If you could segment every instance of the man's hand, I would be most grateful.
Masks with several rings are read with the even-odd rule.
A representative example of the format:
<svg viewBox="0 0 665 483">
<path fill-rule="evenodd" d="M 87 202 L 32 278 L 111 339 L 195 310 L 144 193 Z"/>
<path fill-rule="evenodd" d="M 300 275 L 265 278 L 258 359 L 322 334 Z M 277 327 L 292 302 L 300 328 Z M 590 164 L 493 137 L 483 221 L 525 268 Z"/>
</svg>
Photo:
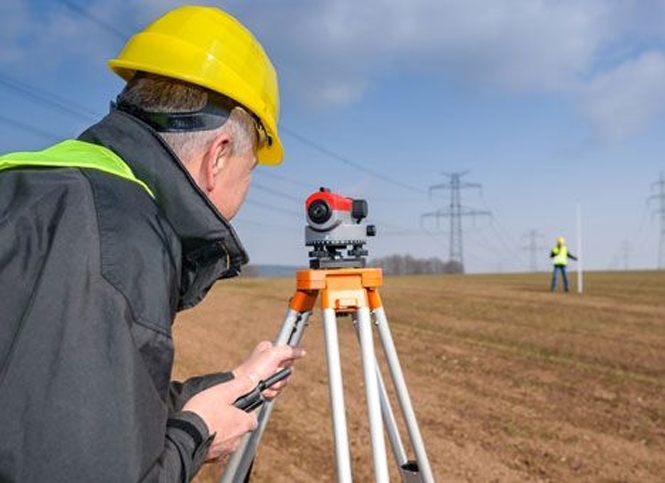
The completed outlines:
<svg viewBox="0 0 665 483">
<path fill-rule="evenodd" d="M 287 367 L 291 367 L 295 360 L 305 355 L 304 349 L 286 345 L 280 346 L 275 346 L 269 341 L 260 342 L 246 360 L 233 371 L 235 379 L 247 379 L 251 381 L 251 386 L 249 390 L 253 389 L 260 381 L 266 379 L 281 369 Z M 289 378 L 285 378 L 262 393 L 266 399 L 271 399 L 277 396 L 288 383 Z"/>
<path fill-rule="evenodd" d="M 211 387 L 193 396 L 182 409 L 193 412 L 200 416 L 206 424 L 210 434 L 216 434 L 207 455 L 206 461 L 214 461 L 236 451 L 244 434 L 255 429 L 258 424 L 256 413 L 246 413 L 232 404 L 237 398 L 253 390 L 260 381 L 264 380 L 282 368 L 292 366 L 294 360 L 304 356 L 305 350 L 288 346 L 274 347 L 271 342 L 265 341 L 258 344 L 246 360 L 233 371 L 234 379 Z M 274 398 L 288 382 L 288 378 L 277 383 L 262 394 L 268 399 Z"/>
<path fill-rule="evenodd" d="M 247 384 L 243 381 L 234 379 L 227 382 L 213 386 L 193 396 L 183 407 L 183 411 L 191 411 L 201 417 L 207 426 L 210 434 L 215 436 L 206 456 L 206 461 L 214 461 L 236 451 L 244 434 L 255 429 L 258 424 L 256 413 L 247 413 L 233 406 L 233 401 L 246 390 Z"/>
</svg>

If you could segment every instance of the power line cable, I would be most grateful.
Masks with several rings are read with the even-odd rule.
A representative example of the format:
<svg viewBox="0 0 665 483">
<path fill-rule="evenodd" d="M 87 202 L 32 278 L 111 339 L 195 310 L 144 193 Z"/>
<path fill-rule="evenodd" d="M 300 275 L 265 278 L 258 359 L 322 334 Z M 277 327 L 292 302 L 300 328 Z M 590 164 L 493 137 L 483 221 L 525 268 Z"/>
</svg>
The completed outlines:
<svg viewBox="0 0 665 483">
<path fill-rule="evenodd" d="M 374 177 L 404 189 L 422 194 L 426 194 L 424 190 L 414 187 L 393 179 L 382 174 L 369 169 L 361 165 L 310 140 L 290 129 L 282 125 L 280 128 L 281 131 L 285 132 L 302 143 L 319 152 L 329 157 L 345 164 Z"/>
<path fill-rule="evenodd" d="M 290 215 L 291 216 L 295 216 L 301 218 L 303 215 L 300 213 L 283 208 L 275 206 L 270 204 L 257 201 L 250 199 L 246 199 L 245 202 L 247 204 L 256 206 L 270 210 Z"/>
<path fill-rule="evenodd" d="M 468 234 L 471 236 L 466 238 L 469 239 L 475 236 L 480 243 L 480 247 L 483 247 L 488 250 L 493 261 L 499 258 L 504 262 L 510 264 L 514 264 L 515 260 L 508 255 L 504 250 L 497 249 L 495 245 L 490 240 L 486 235 L 482 228 L 470 229 L 472 230 L 467 229 Z"/>
<path fill-rule="evenodd" d="M 271 171 L 266 170 L 257 171 L 257 177 L 267 177 L 275 179 L 308 189 L 308 190 L 312 189 L 312 183 L 307 183 L 300 181 L 281 175 L 276 174 Z"/>
<path fill-rule="evenodd" d="M 97 119 L 98 115 L 84 107 L 75 104 L 63 98 L 0 75 L 0 83 L 19 92 L 27 98 L 47 104 L 60 111 L 80 117 L 88 121 L 93 121 Z M 330 157 L 381 180 L 420 194 L 424 194 L 424 191 L 391 178 L 369 169 L 342 156 L 310 140 L 290 129 L 282 125 L 280 129 L 304 144 Z M 61 4 L 120 39 L 124 40 L 130 36 L 111 25 L 92 15 L 79 5 L 67 0 L 58 0 Z M 27 125 L 11 121 L 3 118 L 3 122 L 8 122 L 15 126 L 38 135 L 56 139 L 60 137 Z M 254 182 L 252 186 L 279 197 L 300 203 L 301 201 L 289 195 L 261 184 Z M 296 213 L 282 209 L 269 204 L 248 200 L 250 204 L 292 215 Z M 309 188 L 309 184 L 296 181 L 271 173 L 263 173 L 263 175 Z M 377 220 L 381 227 L 403 230 L 407 229 L 383 223 Z"/>
<path fill-rule="evenodd" d="M 424 190 L 411 186 L 369 169 L 342 156 L 310 140 L 281 124 L 280 130 L 290 135 L 302 143 L 328 156 L 376 178 L 408 190 L 418 193 L 423 194 Z M 131 36 L 121 31 L 92 15 L 80 6 L 68 0 L 59 0 L 59 2 L 118 38 L 124 40 Z"/>
<path fill-rule="evenodd" d="M 43 91 L 34 87 L 6 76 L 0 75 L 0 84 L 20 93 L 24 97 L 41 104 L 45 103 L 59 111 L 89 120 L 97 120 L 97 115 L 84 107 L 78 106 L 71 102 L 50 92 Z"/>
<path fill-rule="evenodd" d="M 0 122 L 23 131 L 27 132 L 49 140 L 50 141 L 59 141 L 62 137 L 53 133 L 42 130 L 33 126 L 28 125 L 9 118 L 0 114 Z"/>
<path fill-rule="evenodd" d="M 87 10 L 71 1 L 65 0 L 57 0 L 62 4 L 69 8 L 71 10 L 84 17 L 114 36 L 122 40 L 128 39 L 131 35 L 130 35 L 115 28 L 115 27 L 96 17 L 91 15 Z"/>
<path fill-rule="evenodd" d="M 87 120 L 95 120 L 92 113 L 84 107 L 72 103 L 59 96 L 4 76 L 0 76 L 0 84 L 18 91 L 25 96 L 46 104 L 60 111 L 68 113 Z M 57 140 L 62 137 L 16 121 L 3 117 L 2 121 L 15 127 L 52 140 Z M 299 204 L 303 202 L 288 194 L 254 181 L 252 186 L 264 191 Z M 248 200 L 250 204 L 256 204 L 265 208 L 290 214 L 295 214 L 293 212 L 270 205 Z M 310 188 L 310 184 L 300 183 L 271 173 L 266 176 L 287 180 Z M 404 228 L 384 223 L 377 220 L 374 222 L 383 227 L 403 230 Z"/>
<path fill-rule="evenodd" d="M 293 232 L 293 228 L 282 224 L 273 224 L 252 220 L 245 219 L 240 216 L 234 219 L 234 224 L 243 225 L 247 225 L 256 227 L 261 228 L 268 228 L 272 230 L 281 230 L 286 231 Z"/>
<path fill-rule="evenodd" d="M 282 192 L 266 186 L 254 180 L 251 185 L 252 189 L 255 188 L 285 199 L 300 204 L 302 203 L 302 200 L 297 199 L 297 198 Z"/>
<path fill-rule="evenodd" d="M 294 202 L 301 206 L 305 202 L 281 191 L 253 181 L 252 184 L 252 188 L 256 187 L 260 190 L 270 193 L 274 195 Z M 412 231 L 413 229 L 394 225 L 390 223 L 386 223 L 378 219 L 373 218 L 370 216 L 367 220 L 372 224 L 381 228 L 382 234 L 384 229 L 389 229 L 401 231 Z"/>
<path fill-rule="evenodd" d="M 512 234 L 499 223 L 495 216 L 491 216 L 490 225 L 499 240 L 505 248 L 511 251 L 515 251 L 518 244 L 513 237 Z M 486 209 L 490 209 L 488 203 L 484 196 L 483 192 L 481 190 L 480 194 L 480 198 Z"/>
</svg>

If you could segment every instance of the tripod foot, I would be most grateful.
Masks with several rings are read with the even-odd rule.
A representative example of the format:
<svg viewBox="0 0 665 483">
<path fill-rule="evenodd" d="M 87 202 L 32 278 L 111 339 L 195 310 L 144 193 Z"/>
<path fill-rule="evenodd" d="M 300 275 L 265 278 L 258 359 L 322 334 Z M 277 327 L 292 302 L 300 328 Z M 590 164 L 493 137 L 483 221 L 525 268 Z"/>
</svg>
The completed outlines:
<svg viewBox="0 0 665 483">
<path fill-rule="evenodd" d="M 402 483 L 422 483 L 423 481 L 417 461 L 411 460 L 404 464 L 400 466 L 400 472 L 402 479 Z"/>
</svg>

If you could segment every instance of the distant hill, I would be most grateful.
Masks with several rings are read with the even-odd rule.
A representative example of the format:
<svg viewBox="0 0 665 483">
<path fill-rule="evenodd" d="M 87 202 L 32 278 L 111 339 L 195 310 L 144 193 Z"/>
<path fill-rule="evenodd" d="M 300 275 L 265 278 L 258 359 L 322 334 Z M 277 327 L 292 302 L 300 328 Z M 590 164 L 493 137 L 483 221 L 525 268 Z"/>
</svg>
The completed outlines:
<svg viewBox="0 0 665 483">
<path fill-rule="evenodd" d="M 292 277 L 297 270 L 308 268 L 307 266 L 295 266 L 273 265 L 268 265 L 258 264 L 256 265 L 250 265 L 247 270 L 243 269 L 243 274 L 245 271 L 247 276 L 269 277 Z"/>
</svg>

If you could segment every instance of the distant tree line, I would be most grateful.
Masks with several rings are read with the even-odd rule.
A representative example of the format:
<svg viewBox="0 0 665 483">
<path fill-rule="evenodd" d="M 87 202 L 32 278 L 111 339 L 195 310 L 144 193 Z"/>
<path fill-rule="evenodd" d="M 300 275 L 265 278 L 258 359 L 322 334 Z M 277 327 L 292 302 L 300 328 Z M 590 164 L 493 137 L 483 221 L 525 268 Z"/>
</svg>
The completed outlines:
<svg viewBox="0 0 665 483">
<path fill-rule="evenodd" d="M 391 255 L 384 257 L 370 260 L 368 264 L 371 267 L 380 267 L 385 274 L 392 275 L 423 274 L 439 274 L 464 273 L 464 266 L 458 262 L 453 261 L 445 262 L 436 257 L 424 259 L 420 259 L 407 255 Z"/>
<path fill-rule="evenodd" d="M 410 255 L 391 255 L 385 257 L 368 260 L 367 266 L 381 268 L 384 274 L 389 275 L 430 274 L 449 274 L 464 273 L 464 268 L 462 264 L 453 261 L 445 262 L 436 257 L 422 259 L 416 258 Z M 287 267 L 268 265 L 247 265 L 242 268 L 240 276 L 249 278 L 265 276 L 269 277 L 274 276 L 291 276 L 297 269 L 301 269 L 306 267 Z"/>
</svg>

